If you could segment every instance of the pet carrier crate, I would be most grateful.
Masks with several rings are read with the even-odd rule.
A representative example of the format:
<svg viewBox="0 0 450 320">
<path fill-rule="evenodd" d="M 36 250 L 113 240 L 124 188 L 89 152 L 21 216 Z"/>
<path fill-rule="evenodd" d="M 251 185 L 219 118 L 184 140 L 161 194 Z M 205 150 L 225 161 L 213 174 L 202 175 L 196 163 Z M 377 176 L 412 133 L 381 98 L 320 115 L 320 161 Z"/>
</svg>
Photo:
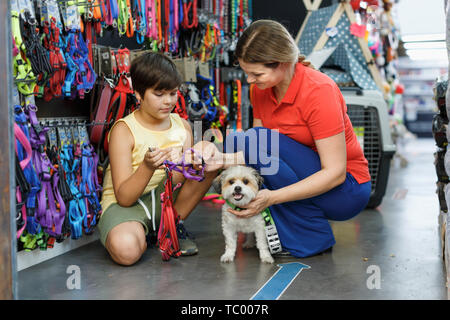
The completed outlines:
<svg viewBox="0 0 450 320">
<path fill-rule="evenodd" d="M 385 194 L 390 168 L 390 162 L 395 152 L 396 148 L 392 141 L 390 132 L 387 105 L 381 93 L 377 90 L 365 90 L 343 87 L 341 90 L 348 108 L 347 112 L 359 141 L 363 149 L 364 153 L 369 165 L 369 171 L 371 176 L 372 188 L 370 199 L 367 208 L 375 208 L 380 204 Z"/>
</svg>

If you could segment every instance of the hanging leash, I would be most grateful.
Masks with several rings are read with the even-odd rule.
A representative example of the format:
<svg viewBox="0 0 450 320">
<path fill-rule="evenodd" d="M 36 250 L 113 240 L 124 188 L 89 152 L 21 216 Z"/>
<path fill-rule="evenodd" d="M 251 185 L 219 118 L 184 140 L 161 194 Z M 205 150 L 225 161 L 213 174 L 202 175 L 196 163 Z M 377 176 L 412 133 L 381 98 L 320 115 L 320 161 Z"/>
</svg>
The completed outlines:
<svg viewBox="0 0 450 320">
<path fill-rule="evenodd" d="M 107 15 L 105 21 L 106 24 L 110 26 L 113 26 L 113 28 L 117 28 L 118 14 L 118 5 L 117 0 L 106 0 L 107 6 L 106 6 L 108 14 Z"/>
<path fill-rule="evenodd" d="M 114 55 L 117 63 L 118 74 L 119 78 L 117 83 L 114 88 L 114 93 L 110 101 L 108 109 L 107 123 L 113 123 L 118 120 L 122 118 L 126 115 L 127 97 L 129 94 L 133 94 L 133 91 L 129 72 L 130 64 L 129 56 L 130 52 L 126 47 L 125 49 L 118 49 Z M 109 128 L 106 130 L 104 130 L 102 139 L 105 152 L 108 152 L 108 138 Z"/>
<path fill-rule="evenodd" d="M 41 126 L 37 119 L 36 114 L 37 109 L 34 105 L 28 104 L 25 110 L 31 125 L 30 135 L 30 139 L 33 150 L 33 163 L 40 180 L 42 188 L 38 194 L 38 205 L 36 217 L 46 233 L 55 237 L 61 235 L 62 225 L 65 217 L 66 207 L 58 188 L 59 175 L 57 170 L 50 161 L 47 155 L 44 147 L 46 143 L 46 134 L 49 129 Z"/>
<path fill-rule="evenodd" d="M 17 220 L 20 221 L 20 225 L 18 222 L 17 229 L 16 238 L 18 239 L 26 228 L 27 216 L 25 202 L 23 201 L 28 195 L 30 191 L 31 187 L 27 181 L 23 171 L 31 161 L 32 153 L 32 149 L 29 141 L 17 123 L 14 123 L 14 134 L 16 138 L 18 143 L 15 144 L 16 156 L 16 202 L 16 211 L 18 214 Z M 18 154 L 18 146 L 19 142 L 22 145 L 26 153 L 26 157 L 19 161 Z"/>
<path fill-rule="evenodd" d="M 138 44 L 142 44 L 144 41 L 146 33 L 147 35 L 147 31 L 146 8 L 146 1 L 144 0 L 133 0 L 133 8 L 134 16 L 136 20 L 136 31 L 135 29 L 136 35 L 136 40 Z"/>
<path fill-rule="evenodd" d="M 237 132 L 238 131 L 242 131 L 242 112 L 241 108 L 242 104 L 242 88 L 241 81 L 237 79 L 235 80 L 236 84 L 236 93 L 235 100 L 237 107 L 236 127 Z"/>
<path fill-rule="evenodd" d="M 178 97 L 176 105 L 174 111 L 176 113 L 182 118 L 186 120 L 188 119 L 188 115 L 187 115 L 185 98 L 184 97 L 178 89 L 177 91 L 177 97 Z"/>
<path fill-rule="evenodd" d="M 62 33 L 59 27 L 56 18 L 52 17 L 49 21 L 44 21 L 43 31 L 45 35 L 43 41 L 44 47 L 49 51 L 49 60 L 53 69 L 53 73 L 44 89 L 44 97 L 45 101 L 49 101 L 55 97 L 62 97 L 62 88 L 64 84 L 67 65 L 63 54 L 62 47 L 63 42 L 62 37 Z"/>
<path fill-rule="evenodd" d="M 183 23 L 183 27 L 187 29 L 196 28 L 198 25 L 197 4 L 197 0 L 183 0 L 183 14 L 184 18 Z M 190 11 L 191 13 L 192 11 L 191 18 L 191 22 L 189 22 Z"/>
<path fill-rule="evenodd" d="M 48 142 L 47 149 L 47 153 L 50 160 L 52 164 L 57 170 L 58 174 L 60 178 L 57 186 L 63 200 L 66 205 L 66 212 L 63 223 L 61 233 L 59 236 L 56 236 L 56 241 L 61 242 L 70 236 L 69 209 L 69 204 L 73 197 L 69 187 L 67 178 L 59 154 L 57 144 L 57 131 L 55 127 L 51 127 L 47 133 Z"/>
<path fill-rule="evenodd" d="M 53 71 L 53 69 L 50 63 L 47 51 L 43 46 L 40 38 L 39 31 L 36 20 L 29 11 L 24 11 L 24 19 L 20 15 L 20 30 L 23 40 L 23 44 L 26 49 L 26 55 L 30 62 L 34 75 L 40 75 L 37 81 L 37 85 L 42 86 L 46 83 Z"/>
<path fill-rule="evenodd" d="M 16 11 L 11 11 L 11 31 L 13 36 L 14 44 L 18 50 L 15 52 L 17 53 L 13 58 L 13 77 L 15 82 L 17 86 L 18 91 L 22 94 L 26 96 L 33 95 L 36 84 L 36 78 L 32 70 L 31 63 L 27 57 L 26 59 L 26 54 L 21 54 L 24 50 L 23 42 L 22 37 L 20 32 L 20 28 L 19 13 Z"/>
<path fill-rule="evenodd" d="M 67 47 L 66 49 L 71 59 L 76 66 L 74 69 L 76 70 L 73 81 L 70 86 L 74 91 L 71 95 L 77 95 L 83 99 L 85 93 L 89 92 L 93 87 L 97 78 L 97 76 L 89 60 L 89 50 L 83 38 L 81 31 L 76 29 L 69 30 L 67 38 Z M 69 85 L 66 85 L 66 92 L 68 90 Z"/>
<path fill-rule="evenodd" d="M 26 199 L 27 224 L 26 227 L 27 232 L 33 235 L 39 233 L 41 228 L 39 224 L 36 219 L 36 208 L 37 194 L 41 188 L 41 184 L 33 164 L 31 160 L 24 168 L 23 170 L 25 177 L 31 188 Z M 15 104 L 14 108 L 15 112 L 15 122 L 20 128 L 25 135 L 31 146 L 30 134 L 29 131 L 28 122 L 27 118 L 21 106 Z M 20 160 L 24 159 L 23 153 L 25 152 L 22 145 L 16 144 L 19 161 Z"/>
</svg>

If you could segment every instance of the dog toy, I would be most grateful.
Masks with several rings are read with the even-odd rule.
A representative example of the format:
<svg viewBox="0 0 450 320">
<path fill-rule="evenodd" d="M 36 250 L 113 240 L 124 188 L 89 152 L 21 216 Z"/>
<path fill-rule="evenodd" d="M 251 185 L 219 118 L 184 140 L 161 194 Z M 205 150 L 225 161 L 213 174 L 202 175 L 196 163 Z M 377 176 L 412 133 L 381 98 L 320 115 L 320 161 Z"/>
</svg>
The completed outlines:
<svg viewBox="0 0 450 320">
<path fill-rule="evenodd" d="M 217 193 L 206 193 L 204 197 L 201 199 L 205 201 L 212 200 L 212 202 L 220 204 L 224 204 L 225 202 L 225 201 L 221 195 Z"/>
</svg>

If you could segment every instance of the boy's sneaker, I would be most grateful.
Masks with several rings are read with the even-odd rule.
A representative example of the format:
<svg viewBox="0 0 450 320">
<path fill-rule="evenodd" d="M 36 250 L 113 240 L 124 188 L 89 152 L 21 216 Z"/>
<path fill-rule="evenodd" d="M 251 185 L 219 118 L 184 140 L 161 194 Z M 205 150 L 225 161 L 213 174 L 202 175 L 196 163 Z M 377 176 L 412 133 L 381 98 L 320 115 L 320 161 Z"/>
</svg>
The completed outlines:
<svg viewBox="0 0 450 320">
<path fill-rule="evenodd" d="M 198 249 L 197 246 L 194 241 L 193 242 L 194 237 L 191 233 L 187 232 L 184 226 L 183 222 L 180 221 L 176 226 L 178 239 L 180 248 L 181 255 L 184 256 L 189 256 L 194 255 L 198 253 Z"/>
</svg>

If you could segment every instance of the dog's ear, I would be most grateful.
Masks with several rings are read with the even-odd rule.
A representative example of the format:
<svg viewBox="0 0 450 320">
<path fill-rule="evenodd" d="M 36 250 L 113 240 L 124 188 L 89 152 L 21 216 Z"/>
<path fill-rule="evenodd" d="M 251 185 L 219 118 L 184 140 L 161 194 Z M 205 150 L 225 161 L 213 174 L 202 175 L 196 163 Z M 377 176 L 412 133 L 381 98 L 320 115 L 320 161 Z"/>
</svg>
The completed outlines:
<svg viewBox="0 0 450 320">
<path fill-rule="evenodd" d="M 214 180 L 213 179 L 212 186 L 216 192 L 216 193 L 220 194 L 222 193 L 222 189 L 221 187 L 222 183 L 221 179 L 221 175 L 217 176 Z"/>
<path fill-rule="evenodd" d="M 253 173 L 256 178 L 258 184 L 258 188 L 261 189 L 263 185 L 264 181 L 264 179 L 259 173 L 257 170 L 254 170 Z"/>
</svg>

